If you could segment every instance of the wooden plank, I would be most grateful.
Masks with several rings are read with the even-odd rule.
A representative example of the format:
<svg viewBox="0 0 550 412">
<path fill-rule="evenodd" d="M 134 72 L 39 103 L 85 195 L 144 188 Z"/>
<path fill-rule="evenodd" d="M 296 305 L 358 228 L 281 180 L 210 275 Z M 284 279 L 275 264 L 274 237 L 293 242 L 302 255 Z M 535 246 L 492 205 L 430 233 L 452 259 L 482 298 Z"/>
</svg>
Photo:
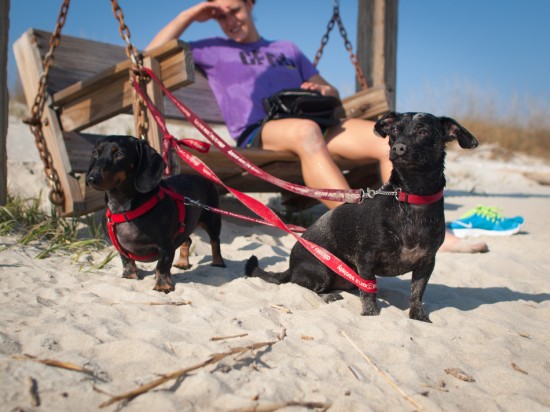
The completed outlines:
<svg viewBox="0 0 550 412">
<path fill-rule="evenodd" d="M 139 96 L 135 90 L 133 90 L 133 113 L 139 114 L 134 116 L 135 126 L 135 136 L 142 138 L 146 138 L 149 143 L 157 152 L 162 153 L 162 140 L 163 134 L 152 115 L 149 114 L 148 109 L 144 101 Z M 163 105 L 163 92 L 159 85 L 155 82 L 150 82 L 141 86 L 145 91 L 150 100 L 157 108 L 162 116 L 164 112 Z M 157 77 L 161 78 L 160 63 L 155 59 L 149 56 L 144 58 L 143 63 L 144 67 L 150 69 Z M 140 126 L 140 122 L 146 123 L 146 136 L 139 136 Z"/>
<path fill-rule="evenodd" d="M 357 36 L 357 59 L 369 87 L 385 84 L 388 92 L 390 110 L 395 110 L 396 78 L 397 23 L 398 9 L 398 0 L 359 0 L 358 5 Z M 356 90 L 361 90 L 360 86 L 357 82 Z"/>
<path fill-rule="evenodd" d="M 64 195 L 64 202 L 62 214 L 71 215 L 85 209 L 84 199 L 77 178 L 71 172 L 70 160 L 66 150 L 57 114 L 51 107 L 51 99 L 47 98 L 45 105 L 42 119 L 44 140 L 49 151 L 55 168 L 58 174 Z M 42 59 L 37 49 L 34 45 L 34 39 L 30 33 L 26 32 L 13 45 L 15 58 L 28 106 L 32 107 L 38 88 L 39 79 L 43 71 L 42 64 Z"/>
<path fill-rule="evenodd" d="M 357 93 L 341 100 L 347 118 L 355 118 L 370 119 L 389 111 L 389 99 L 387 90 L 385 85 L 382 84 Z"/>
</svg>

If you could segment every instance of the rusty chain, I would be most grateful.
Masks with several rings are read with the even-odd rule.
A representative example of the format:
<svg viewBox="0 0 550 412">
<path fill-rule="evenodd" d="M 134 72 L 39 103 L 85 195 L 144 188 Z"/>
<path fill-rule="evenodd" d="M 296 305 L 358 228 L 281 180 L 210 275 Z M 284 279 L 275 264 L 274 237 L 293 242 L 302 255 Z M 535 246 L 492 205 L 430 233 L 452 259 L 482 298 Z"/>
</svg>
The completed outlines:
<svg viewBox="0 0 550 412">
<path fill-rule="evenodd" d="M 325 47 L 328 42 L 330 33 L 334 27 L 335 23 L 338 24 L 340 35 L 342 36 L 346 50 L 350 53 L 350 59 L 355 68 L 357 78 L 361 84 L 362 90 L 366 90 L 368 87 L 362 70 L 359 65 L 356 55 L 353 53 L 353 49 L 351 44 L 347 37 L 347 34 L 340 16 L 339 5 L 337 0 L 334 0 L 333 14 L 327 25 L 326 33 L 323 35 L 320 47 L 315 56 L 313 63 L 316 67 L 321 58 Z"/>
<path fill-rule="evenodd" d="M 132 69 L 137 75 L 139 85 L 145 91 L 146 83 L 151 80 L 145 75 L 141 69 L 143 64 L 143 56 L 137 52 L 137 50 L 130 40 L 130 31 L 124 20 L 124 14 L 118 3 L 118 0 L 111 0 L 113 13 L 119 24 L 119 32 L 122 38 L 126 43 L 126 51 L 127 57 L 131 60 L 134 65 Z M 137 129 L 137 133 L 140 138 L 145 139 L 148 133 L 150 127 L 147 112 L 147 107 L 142 98 L 138 96 L 138 102 L 137 107 L 133 107 L 137 112 L 136 116 L 137 120 L 136 125 Z"/>
<path fill-rule="evenodd" d="M 44 165 L 44 172 L 49 182 L 50 188 L 49 198 L 50 202 L 56 206 L 62 206 L 64 203 L 64 195 L 59 176 L 53 164 L 53 160 L 44 137 L 42 127 L 42 116 L 46 100 L 48 75 L 51 68 L 54 62 L 54 53 L 60 42 L 61 30 L 65 23 L 69 7 L 70 0 L 64 0 L 60 9 L 54 31 L 50 37 L 49 48 L 43 59 L 43 71 L 39 79 L 38 90 L 31 111 L 31 117 L 23 122 L 29 124 L 31 131 L 35 137 L 35 142 L 39 152 L 40 157 Z"/>
</svg>

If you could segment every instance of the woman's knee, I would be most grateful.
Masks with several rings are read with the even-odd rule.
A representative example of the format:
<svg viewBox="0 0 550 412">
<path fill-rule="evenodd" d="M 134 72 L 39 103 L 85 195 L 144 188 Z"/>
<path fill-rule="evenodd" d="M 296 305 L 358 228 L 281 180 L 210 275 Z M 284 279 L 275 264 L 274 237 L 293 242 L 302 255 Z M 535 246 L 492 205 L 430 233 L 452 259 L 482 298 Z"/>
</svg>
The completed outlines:
<svg viewBox="0 0 550 412">
<path fill-rule="evenodd" d="M 299 123 L 296 124 L 293 130 L 293 139 L 294 139 L 297 151 L 310 155 L 321 150 L 326 150 L 326 143 L 321 129 L 317 123 L 309 120 L 301 119 Z"/>
</svg>

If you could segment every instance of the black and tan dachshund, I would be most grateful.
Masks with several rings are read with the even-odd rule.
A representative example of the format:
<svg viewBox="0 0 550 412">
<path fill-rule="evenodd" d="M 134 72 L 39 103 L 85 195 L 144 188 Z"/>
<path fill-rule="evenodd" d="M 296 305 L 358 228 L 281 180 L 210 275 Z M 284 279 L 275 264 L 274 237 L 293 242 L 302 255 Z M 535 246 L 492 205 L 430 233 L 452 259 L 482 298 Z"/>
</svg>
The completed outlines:
<svg viewBox="0 0 550 412">
<path fill-rule="evenodd" d="M 176 249 L 181 246 L 179 260 L 173 265 L 184 270 L 189 268 L 189 248 L 191 243 L 190 234 L 199 226 L 205 229 L 210 239 L 212 250 L 212 266 L 225 267 L 220 248 L 221 216 L 201 207 L 183 207 L 183 197 L 198 201 L 205 205 L 216 207 L 220 204 L 216 187 L 209 181 L 197 175 L 183 174 L 161 179 L 165 165 L 161 156 L 145 141 L 129 136 L 107 136 L 98 140 L 93 151 L 88 170 L 86 182 L 95 189 L 105 192 L 107 212 L 104 228 L 119 252 L 123 265 L 123 278 L 140 279 L 135 261 L 157 261 L 155 290 L 167 293 L 174 290 L 170 269 L 174 259 Z"/>
<path fill-rule="evenodd" d="M 389 182 L 383 189 L 388 193 L 401 191 L 400 200 L 393 195 L 378 195 L 359 204 L 344 204 L 326 213 L 304 233 L 303 237 L 329 250 L 357 272 L 363 279 L 374 280 L 376 276 L 396 276 L 412 272 L 409 318 L 429 322 L 429 315 L 424 311 L 422 300 L 425 289 L 435 265 L 435 256 L 445 237 L 444 206 L 442 192 L 445 185 L 444 166 L 446 143 L 456 140 L 462 148 L 474 148 L 479 143 L 470 133 L 453 119 L 422 113 L 388 113 L 373 126 L 380 137 L 389 136 L 390 153 L 393 169 Z M 258 259 L 253 255 L 247 262 L 245 271 L 248 276 L 257 276 L 273 283 L 293 282 L 319 293 L 355 288 L 352 284 L 337 275 L 306 250 L 300 243 L 296 243 L 291 252 L 288 270 L 281 273 L 266 272 L 258 267 Z M 376 315 L 380 312 L 376 302 L 376 295 L 360 291 L 362 306 L 362 315 Z"/>
</svg>

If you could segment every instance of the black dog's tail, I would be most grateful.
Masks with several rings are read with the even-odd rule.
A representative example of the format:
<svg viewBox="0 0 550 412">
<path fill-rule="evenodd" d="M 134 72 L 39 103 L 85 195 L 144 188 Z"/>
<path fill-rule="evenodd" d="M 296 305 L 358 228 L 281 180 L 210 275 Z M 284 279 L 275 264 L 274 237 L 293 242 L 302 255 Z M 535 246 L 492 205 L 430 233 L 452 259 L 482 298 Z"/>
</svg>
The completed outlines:
<svg viewBox="0 0 550 412">
<path fill-rule="evenodd" d="M 248 260 L 245 265 L 245 272 L 246 276 L 254 277 L 258 277 L 268 282 L 277 284 L 286 283 L 290 282 L 291 278 L 290 274 L 290 270 L 283 272 L 268 272 L 263 270 L 259 268 L 259 264 L 258 260 L 256 256 L 252 255 Z"/>
</svg>

